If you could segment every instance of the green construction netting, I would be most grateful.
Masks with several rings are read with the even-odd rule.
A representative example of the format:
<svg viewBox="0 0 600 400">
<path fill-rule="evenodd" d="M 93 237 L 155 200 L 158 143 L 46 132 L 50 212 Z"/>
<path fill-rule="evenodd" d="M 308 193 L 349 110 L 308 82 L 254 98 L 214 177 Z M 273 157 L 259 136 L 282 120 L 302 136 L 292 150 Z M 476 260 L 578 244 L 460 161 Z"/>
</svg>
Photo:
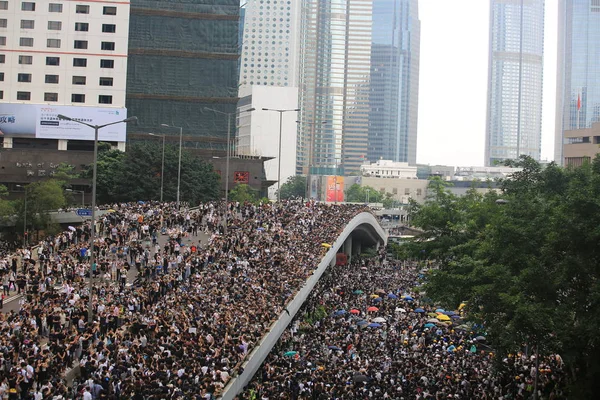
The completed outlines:
<svg viewBox="0 0 600 400">
<path fill-rule="evenodd" d="M 184 127 L 184 135 L 223 137 L 227 134 L 227 116 L 203 110 L 205 106 L 228 113 L 235 112 L 238 86 L 238 62 L 239 0 L 144 1 L 133 0 L 131 4 L 127 85 L 127 102 L 128 114 L 139 117 L 140 125 L 129 127 L 129 132 L 144 132 L 155 131 L 163 123 Z"/>
</svg>

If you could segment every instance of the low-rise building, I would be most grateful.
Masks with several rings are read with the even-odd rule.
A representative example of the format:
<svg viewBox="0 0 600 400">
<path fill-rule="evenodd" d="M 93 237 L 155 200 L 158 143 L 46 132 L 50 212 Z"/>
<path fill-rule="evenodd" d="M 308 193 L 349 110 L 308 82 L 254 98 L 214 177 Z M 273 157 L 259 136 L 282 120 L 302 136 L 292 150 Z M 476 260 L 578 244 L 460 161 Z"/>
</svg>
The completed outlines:
<svg viewBox="0 0 600 400">
<path fill-rule="evenodd" d="M 600 151 L 600 122 L 598 122 L 593 124 L 591 128 L 568 130 L 564 131 L 564 137 L 565 141 L 563 145 L 564 165 L 576 167 L 592 160 Z"/>
<path fill-rule="evenodd" d="M 405 162 L 395 162 L 391 160 L 385 160 L 377 160 L 375 163 L 362 165 L 360 166 L 361 175 L 367 177 L 390 178 L 394 178 L 417 179 L 417 166 L 411 166 Z"/>
</svg>

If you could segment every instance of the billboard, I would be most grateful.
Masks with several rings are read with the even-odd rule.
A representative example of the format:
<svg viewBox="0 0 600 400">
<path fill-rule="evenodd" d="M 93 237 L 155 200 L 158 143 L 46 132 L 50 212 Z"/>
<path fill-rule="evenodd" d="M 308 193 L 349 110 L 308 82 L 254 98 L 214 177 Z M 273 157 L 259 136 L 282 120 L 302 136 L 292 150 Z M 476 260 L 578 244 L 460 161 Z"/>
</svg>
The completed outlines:
<svg viewBox="0 0 600 400">
<path fill-rule="evenodd" d="M 327 176 L 326 199 L 327 202 L 344 202 L 344 176 Z"/>
<path fill-rule="evenodd" d="M 101 125 L 122 120 L 127 118 L 127 110 L 123 108 L 109 108 L 43 105 L 39 104 L 12 104 L 2 103 L 0 107 L 0 131 L 7 136 L 27 136 L 44 139 L 94 140 L 94 129 L 73 121 L 59 120 L 57 114 L 62 114 L 71 118 L 93 125 Z M 126 124 L 122 123 L 105 127 L 99 130 L 99 141 L 126 142 Z"/>
</svg>

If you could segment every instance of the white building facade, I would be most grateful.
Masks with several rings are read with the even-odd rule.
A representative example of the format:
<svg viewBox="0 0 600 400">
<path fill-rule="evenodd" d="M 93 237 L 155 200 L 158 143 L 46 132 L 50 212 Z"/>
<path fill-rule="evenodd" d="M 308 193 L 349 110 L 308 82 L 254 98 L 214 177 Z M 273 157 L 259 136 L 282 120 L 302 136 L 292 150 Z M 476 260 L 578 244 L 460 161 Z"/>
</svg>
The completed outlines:
<svg viewBox="0 0 600 400">
<path fill-rule="evenodd" d="M 236 148 L 237 154 L 244 155 L 274 157 L 265 163 L 266 180 L 277 181 L 279 169 L 279 113 L 261 110 L 265 108 L 294 110 L 298 108 L 298 67 L 301 0 L 248 0 L 245 6 L 242 41 L 240 45 L 241 52 L 238 108 Z M 282 113 L 281 185 L 295 173 L 297 124 L 297 113 L 291 111 Z M 277 185 L 273 185 L 269 190 L 269 196 L 274 199 Z M 256 110 L 250 113 L 242 112 L 251 108 Z"/>
<path fill-rule="evenodd" d="M 115 111 L 116 119 L 126 118 L 125 103 L 129 25 L 129 3 L 114 0 L 92 1 L 72 1 L 40 0 L 30 1 L 0 0 L 0 111 L 0 115 L 4 109 L 19 110 L 19 104 L 27 105 L 70 106 L 71 116 L 85 118 L 89 110 L 83 107 L 119 109 L 123 111 Z M 11 135 L 5 132 L 4 147 L 11 148 Z M 66 150 L 66 140 L 57 139 L 61 150 Z M 124 141 L 117 146 L 124 149 Z M 22 132 L 26 136 L 31 132 Z"/>
<path fill-rule="evenodd" d="M 395 162 L 391 160 L 379 160 L 374 163 L 370 164 L 361 165 L 361 174 L 366 177 L 393 178 L 417 179 L 417 166 L 411 166 L 406 162 Z"/>
<path fill-rule="evenodd" d="M 277 181 L 280 171 L 281 177 L 281 184 L 285 183 L 287 179 L 295 174 L 296 147 L 297 135 L 297 112 L 292 111 L 281 113 L 281 138 L 280 135 L 280 112 L 265 111 L 261 108 L 286 109 L 296 109 L 298 94 L 298 87 L 274 87 L 259 85 L 240 87 L 240 101 L 238 105 L 239 114 L 236 125 L 238 130 L 237 143 L 237 154 L 242 155 L 271 157 L 272 159 L 264 163 L 266 179 L 270 181 Z M 269 198 L 276 198 L 277 184 L 269 187 Z M 280 138 L 281 140 L 281 170 L 279 170 L 279 150 Z M 242 112 L 252 107 L 256 109 L 252 112 Z"/>
</svg>

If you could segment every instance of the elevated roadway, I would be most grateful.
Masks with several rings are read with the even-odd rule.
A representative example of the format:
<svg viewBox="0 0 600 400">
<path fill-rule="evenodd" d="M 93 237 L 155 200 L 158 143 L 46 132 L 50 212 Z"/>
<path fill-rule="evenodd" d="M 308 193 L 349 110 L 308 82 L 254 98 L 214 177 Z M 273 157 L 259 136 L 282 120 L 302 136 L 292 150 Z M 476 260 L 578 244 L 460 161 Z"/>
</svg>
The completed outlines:
<svg viewBox="0 0 600 400">
<path fill-rule="evenodd" d="M 314 273 L 309 277 L 304 285 L 287 305 L 287 312 L 282 312 L 278 319 L 270 326 L 269 330 L 260 342 L 248 356 L 242 366 L 242 372 L 232 378 L 219 398 L 221 400 L 233 400 L 251 380 L 281 335 L 292 320 L 318 281 L 329 266 L 335 264 L 337 252 L 344 252 L 350 257 L 354 254 L 360 254 L 364 247 L 378 247 L 387 244 L 387 235 L 373 214 L 364 212 L 354 217 L 346 226 L 342 232 L 322 259 Z"/>
</svg>

